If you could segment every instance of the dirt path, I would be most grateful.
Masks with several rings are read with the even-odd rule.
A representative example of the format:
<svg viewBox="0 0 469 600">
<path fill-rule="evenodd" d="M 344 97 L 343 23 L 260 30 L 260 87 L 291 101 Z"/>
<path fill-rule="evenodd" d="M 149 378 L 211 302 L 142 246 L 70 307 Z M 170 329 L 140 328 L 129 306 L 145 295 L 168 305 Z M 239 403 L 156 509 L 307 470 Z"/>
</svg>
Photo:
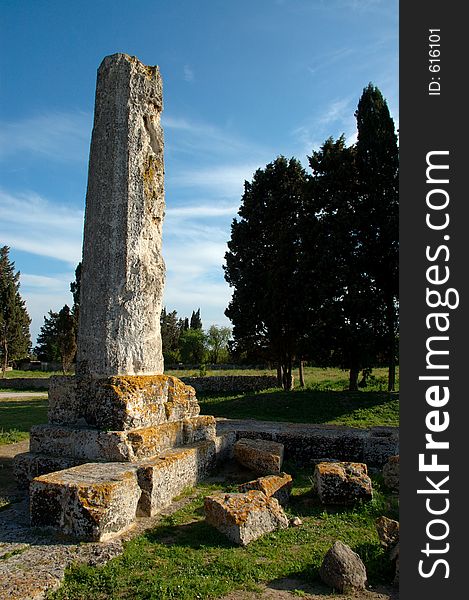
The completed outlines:
<svg viewBox="0 0 469 600">
<path fill-rule="evenodd" d="M 47 397 L 48 393 L 47 391 L 39 391 L 37 392 L 0 392 L 0 399 L 13 398 L 19 398 L 40 397 Z"/>
<path fill-rule="evenodd" d="M 353 594 L 340 594 L 332 593 L 328 587 L 320 584 L 311 585 L 299 580 L 285 578 L 273 581 L 263 587 L 261 592 L 234 591 L 219 600 L 292 600 L 300 597 L 306 600 L 395 600 L 399 600 L 399 594 L 397 588 L 387 587 L 381 586 L 375 590 L 368 590 L 358 591 Z"/>
</svg>

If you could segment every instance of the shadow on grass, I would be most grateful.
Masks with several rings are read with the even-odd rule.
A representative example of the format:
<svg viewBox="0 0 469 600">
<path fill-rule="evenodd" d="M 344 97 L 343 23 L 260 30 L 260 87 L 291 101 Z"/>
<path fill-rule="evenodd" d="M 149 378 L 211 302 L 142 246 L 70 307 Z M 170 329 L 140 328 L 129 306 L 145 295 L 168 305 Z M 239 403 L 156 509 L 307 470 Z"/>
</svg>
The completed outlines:
<svg viewBox="0 0 469 600">
<path fill-rule="evenodd" d="M 42 399 L 40 398 L 34 399 L 30 399 L 0 400 L 0 418 L 1 428 L 3 431 L 16 430 L 22 432 L 28 433 L 31 426 L 47 422 L 47 408 L 48 404 L 46 398 Z"/>
<path fill-rule="evenodd" d="M 398 425 L 398 395 L 394 393 L 374 391 L 347 392 L 341 391 L 322 391 L 309 389 L 289 391 L 271 391 L 233 395 L 207 395 L 199 394 L 198 399 L 203 413 L 220 417 L 264 420 L 322 424 L 341 420 L 346 424 L 364 424 L 361 426 L 384 425 Z"/>
<path fill-rule="evenodd" d="M 188 547 L 197 550 L 205 547 L 228 548 L 234 548 L 238 546 L 230 541 L 223 534 L 203 520 L 198 520 L 186 524 L 174 525 L 169 524 L 161 526 L 144 534 L 146 539 L 151 543 L 168 545 L 169 546 Z"/>
</svg>

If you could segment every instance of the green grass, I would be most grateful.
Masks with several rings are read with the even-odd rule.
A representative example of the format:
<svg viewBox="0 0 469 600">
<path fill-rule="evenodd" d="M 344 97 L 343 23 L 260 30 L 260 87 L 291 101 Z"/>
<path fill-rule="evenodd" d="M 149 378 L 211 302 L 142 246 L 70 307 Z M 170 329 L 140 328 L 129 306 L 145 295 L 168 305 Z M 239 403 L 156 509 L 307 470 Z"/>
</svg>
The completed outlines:
<svg viewBox="0 0 469 600">
<path fill-rule="evenodd" d="M 283 421 L 303 423 L 346 425 L 351 427 L 399 426 L 399 401 L 396 393 L 390 394 L 386 392 L 356 392 L 322 391 L 310 389 L 289 392 L 270 390 L 253 393 L 222 395 L 207 395 L 197 394 L 202 414 L 209 414 L 219 417 L 238 419 L 255 419 L 273 421 Z"/>
<path fill-rule="evenodd" d="M 63 375 L 63 371 L 56 371 L 52 372 L 50 371 L 46 372 L 33 370 L 13 370 L 11 371 L 7 371 L 5 375 L 6 379 L 19 378 L 48 378 L 54 375 Z M 2 372 L 0 370 L 0 377 Z"/>
<path fill-rule="evenodd" d="M 6 444 L 21 441 L 29 438 L 29 430 L 31 426 L 47 422 L 47 397 L 41 398 L 16 398 L 12 397 L 0 399 L 0 444 Z"/>
<path fill-rule="evenodd" d="M 369 582 L 373 585 L 391 581 L 392 575 L 379 543 L 374 524 L 375 518 L 383 514 L 396 518 L 396 507 L 383 492 L 378 481 L 374 481 L 375 495 L 372 502 L 352 508 L 329 509 L 320 505 L 311 490 L 310 474 L 293 472 L 295 484 L 293 500 L 287 510 L 289 516 L 299 515 L 304 525 L 268 534 L 244 548 L 233 545 L 220 533 L 205 522 L 203 512 L 203 497 L 221 487 L 202 485 L 197 488 L 197 497 L 186 506 L 173 515 L 163 518 L 159 526 L 125 544 L 124 554 L 102 567 L 74 566 L 67 571 L 64 583 L 58 590 L 47 595 L 48 600 L 123 599 L 187 600 L 216 598 L 235 590 L 258 590 L 259 584 L 279 578 L 288 577 L 313 583 L 317 581 L 319 567 L 328 548 L 339 538 L 359 553 L 367 568 Z"/>
</svg>

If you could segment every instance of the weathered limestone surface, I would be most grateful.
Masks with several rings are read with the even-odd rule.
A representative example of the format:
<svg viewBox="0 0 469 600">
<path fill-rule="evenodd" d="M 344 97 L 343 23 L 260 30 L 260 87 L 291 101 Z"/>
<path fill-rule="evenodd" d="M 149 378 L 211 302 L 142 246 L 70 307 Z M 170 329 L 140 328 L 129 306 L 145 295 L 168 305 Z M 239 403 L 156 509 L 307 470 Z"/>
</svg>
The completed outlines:
<svg viewBox="0 0 469 600">
<path fill-rule="evenodd" d="M 141 428 L 123 431 L 105 431 L 88 428 L 75 428 L 58 425 L 40 425 L 31 427 L 30 444 L 30 452 L 34 453 L 60 457 L 67 456 L 87 461 L 127 461 L 134 462 L 147 457 L 152 457 L 167 449 L 204 440 L 213 440 L 216 436 L 215 418 L 211 416 L 201 416 L 165 423 L 151 427 Z"/>
<path fill-rule="evenodd" d="M 283 529 L 288 527 L 288 519 L 283 510 L 276 499 L 267 497 L 263 492 L 252 490 L 245 493 L 219 494 L 207 496 L 204 501 L 204 509 L 207 522 L 224 534 L 233 542 L 244 546 L 263 535 L 277 529 Z"/>
<path fill-rule="evenodd" d="M 146 516 L 153 516 L 171 503 L 172 499 L 188 487 L 196 485 L 200 480 L 207 476 L 216 463 L 216 447 L 214 441 L 203 441 L 192 445 L 169 450 L 158 457 L 147 461 L 138 467 L 138 479 L 142 492 L 138 508 L 138 514 Z"/>
<path fill-rule="evenodd" d="M 128 463 L 88 463 L 79 466 L 34 478 L 30 486 L 30 506 L 32 526 L 50 527 L 60 530 L 63 535 L 90 541 L 103 541 L 123 531 L 133 523 L 141 493 L 138 483 L 136 468 Z"/>
<path fill-rule="evenodd" d="M 237 489 L 241 492 L 246 492 L 252 490 L 257 490 L 262 492 L 268 497 L 272 497 L 278 500 L 281 505 L 287 504 L 289 500 L 292 486 L 292 476 L 286 473 L 281 473 L 278 475 L 272 475 L 261 477 L 257 479 L 240 485 Z"/>
<path fill-rule="evenodd" d="M 396 586 L 399 582 L 399 557 L 400 553 L 399 534 L 399 522 L 381 515 L 376 521 L 376 528 L 381 545 L 387 550 L 387 555 L 389 559 L 394 565 L 395 572 L 394 583 Z"/>
<path fill-rule="evenodd" d="M 13 464 L 13 473 L 18 486 L 22 488 L 28 487 L 30 483 L 34 478 L 44 474 L 70 468 L 83 463 L 83 460 L 65 456 L 51 456 L 43 454 L 38 455 L 28 452 L 18 454 L 14 457 Z"/>
<path fill-rule="evenodd" d="M 160 327 L 160 317 L 165 269 L 161 251 L 164 196 L 163 135 L 159 120 L 163 106 L 161 77 L 158 68 L 143 65 L 137 58 L 122 54 L 105 57 L 98 70 L 94 123 L 90 152 L 88 183 L 86 202 L 81 299 L 77 363 L 77 376 L 82 377 L 106 377 L 116 375 L 158 374 L 163 372 Z"/>
<path fill-rule="evenodd" d="M 197 416 L 200 411 L 194 388 L 183 383 L 178 378 L 161 374 L 148 376 L 117 376 L 92 380 L 61 376 L 53 379 L 49 393 L 49 406 L 48 415 L 49 423 L 65 425 L 90 426 L 106 430 L 121 430 L 151 426 Z"/>
<path fill-rule="evenodd" d="M 384 466 L 382 471 L 384 483 L 391 490 L 395 492 L 399 492 L 400 470 L 400 459 L 399 455 L 389 457 L 387 462 Z"/>
<path fill-rule="evenodd" d="M 316 465 L 314 475 L 317 492 L 322 503 L 327 504 L 352 504 L 358 500 L 372 500 L 372 484 L 367 472 L 367 465 L 362 463 L 342 462 L 323 462 Z"/>
<path fill-rule="evenodd" d="M 324 558 L 319 572 L 322 580 L 333 589 L 341 593 L 350 590 L 354 590 L 364 589 L 367 579 L 366 569 L 360 557 L 347 545 L 340 541 L 336 541 L 333 546 L 329 549 Z"/>
<path fill-rule="evenodd" d="M 284 450 L 283 445 L 276 442 L 254 439 L 246 439 L 242 438 L 235 443 L 234 450 L 234 455 L 237 461 L 244 466 L 262 475 L 273 474 L 280 473 L 283 460 L 283 454 Z"/>
</svg>

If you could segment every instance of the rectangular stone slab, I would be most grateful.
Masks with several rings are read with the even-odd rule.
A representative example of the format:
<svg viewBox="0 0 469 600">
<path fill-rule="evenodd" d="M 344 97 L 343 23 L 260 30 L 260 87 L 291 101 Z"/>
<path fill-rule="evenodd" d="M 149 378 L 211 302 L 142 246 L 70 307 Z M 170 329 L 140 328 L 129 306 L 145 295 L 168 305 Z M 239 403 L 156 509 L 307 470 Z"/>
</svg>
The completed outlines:
<svg viewBox="0 0 469 600">
<path fill-rule="evenodd" d="M 281 505 L 287 504 L 289 500 L 292 486 L 292 476 L 286 473 L 281 473 L 278 475 L 270 475 L 258 478 L 258 479 L 244 483 L 238 486 L 238 490 L 243 493 L 252 490 L 257 490 L 262 492 L 268 497 L 272 497 L 278 500 Z"/>
<path fill-rule="evenodd" d="M 261 475 L 276 474 L 280 473 L 283 460 L 284 447 L 280 443 L 259 439 L 242 438 L 237 441 L 234 446 L 234 455 L 236 460 L 244 466 Z"/>
<path fill-rule="evenodd" d="M 372 483 L 367 471 L 367 465 L 363 463 L 345 462 L 321 462 L 315 465 L 314 477 L 317 493 L 322 503 L 327 504 L 349 505 L 361 500 L 368 501 L 372 499 Z"/>
<path fill-rule="evenodd" d="M 135 518 L 137 507 L 141 494 L 135 467 L 125 463 L 89 463 L 37 477 L 30 484 L 30 504 L 31 526 L 51 527 L 66 536 L 89 541 L 103 541 L 121 533 L 132 525 Z"/>
<path fill-rule="evenodd" d="M 59 425 L 39 425 L 31 427 L 30 436 L 30 452 L 52 456 L 67 457 L 79 459 L 83 462 L 95 461 L 110 462 L 121 462 L 126 461 L 135 462 L 145 458 L 152 457 L 167 449 L 189 443 L 216 438 L 216 422 L 213 416 L 200 416 L 173 422 L 168 422 L 156 426 L 123 431 L 104 431 L 87 428 L 76 428 Z"/>
</svg>

